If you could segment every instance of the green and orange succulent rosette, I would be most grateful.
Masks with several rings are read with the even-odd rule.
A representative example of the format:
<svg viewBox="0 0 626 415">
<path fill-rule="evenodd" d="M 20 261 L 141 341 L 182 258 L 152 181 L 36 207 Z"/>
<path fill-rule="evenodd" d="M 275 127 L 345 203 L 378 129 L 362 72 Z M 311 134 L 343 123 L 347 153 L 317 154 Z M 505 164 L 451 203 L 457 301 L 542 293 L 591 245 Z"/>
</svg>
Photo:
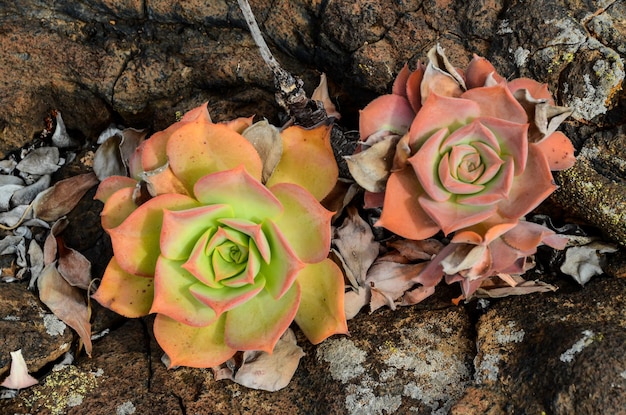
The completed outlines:
<svg viewBox="0 0 626 415">
<path fill-rule="evenodd" d="M 239 351 L 256 350 L 271 352 L 281 336 L 294 320 L 310 341 L 316 344 L 336 333 L 348 333 L 343 308 L 344 281 L 341 271 L 327 256 L 330 246 L 332 213 L 319 203 L 336 184 L 338 171 L 329 140 L 330 128 L 324 125 L 309 130 L 294 126 L 281 131 L 264 123 L 252 124 L 251 119 L 239 119 L 226 123 L 213 123 L 205 105 L 189 111 L 179 122 L 143 141 L 129 163 L 130 177 L 112 176 L 101 182 L 96 198 L 105 203 L 102 213 L 102 226 L 111 237 L 114 254 L 93 297 L 101 304 L 126 317 L 139 317 L 155 313 L 154 335 L 174 366 L 213 367 L 226 361 Z"/>
</svg>

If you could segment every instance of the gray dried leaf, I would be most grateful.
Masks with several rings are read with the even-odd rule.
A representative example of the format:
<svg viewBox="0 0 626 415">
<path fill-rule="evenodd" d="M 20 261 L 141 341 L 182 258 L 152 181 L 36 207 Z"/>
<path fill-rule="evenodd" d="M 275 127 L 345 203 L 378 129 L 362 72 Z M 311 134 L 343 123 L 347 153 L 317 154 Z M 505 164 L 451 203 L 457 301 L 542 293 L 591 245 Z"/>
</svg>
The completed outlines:
<svg viewBox="0 0 626 415">
<path fill-rule="evenodd" d="M 267 119 L 256 123 L 245 129 L 242 134 L 256 149 L 263 163 L 262 180 L 265 183 L 274 171 L 283 154 L 283 150 L 282 139 L 279 130 L 268 122 Z"/>
<path fill-rule="evenodd" d="M 34 215 L 43 220 L 51 222 L 56 220 L 72 211 L 87 191 L 98 183 L 98 179 L 94 173 L 87 173 L 68 178 L 60 181 L 50 188 L 38 194 L 34 201 L 33 205 Z"/>
<path fill-rule="evenodd" d="M 432 91 L 444 96 L 458 97 L 467 89 L 462 76 L 458 73 L 456 69 L 449 61 L 445 55 L 443 48 L 438 44 L 431 48 L 427 55 L 430 62 L 427 64 L 420 90 L 422 103 L 424 103 Z"/>
<path fill-rule="evenodd" d="M 605 273 L 602 268 L 604 260 L 604 254 L 616 252 L 618 249 L 615 245 L 601 241 L 593 241 L 585 245 L 568 247 L 565 253 L 565 259 L 560 268 L 561 272 L 568 275 L 575 279 L 581 285 L 586 284 L 593 276 Z"/>
<path fill-rule="evenodd" d="M 67 132 L 66 127 L 62 118 L 60 111 L 56 111 L 56 125 L 55 130 L 51 139 L 52 142 L 56 147 L 60 148 L 77 147 L 80 143 L 69 136 Z"/>
<path fill-rule="evenodd" d="M 102 144 L 110 138 L 114 136 L 119 134 L 120 136 L 122 133 L 122 129 L 119 128 L 113 124 L 110 124 L 105 130 L 101 132 L 97 140 L 97 144 L 101 145 Z"/>
<path fill-rule="evenodd" d="M 59 162 L 60 162 L 59 151 L 57 147 L 42 147 L 34 150 L 26 155 L 23 160 L 18 163 L 16 167 L 19 170 L 24 173 L 36 175 L 42 175 L 54 173 L 60 167 Z"/>
<path fill-rule="evenodd" d="M 23 185 L 11 184 L 8 184 L 0 186 L 0 211 L 6 211 L 10 209 L 10 201 L 16 191 L 25 187 Z"/>
<path fill-rule="evenodd" d="M 240 368 L 234 373 L 232 362 L 228 362 L 217 368 L 213 368 L 217 380 L 228 379 L 249 388 L 273 392 L 282 389 L 288 385 L 296 370 L 300 360 L 305 354 L 297 344 L 295 335 L 291 329 L 288 329 L 278 341 L 271 354 L 258 351 L 246 351 L 243 355 L 243 362 Z"/>
<path fill-rule="evenodd" d="M 377 142 L 365 150 L 353 155 L 344 157 L 347 163 L 350 172 L 354 179 L 360 186 L 369 191 L 375 193 L 384 191 L 392 167 L 397 144 L 400 138 L 398 135 L 392 135 L 385 139 Z"/>
<path fill-rule="evenodd" d="M 94 154 L 93 167 L 94 172 L 100 181 L 101 181 L 108 177 L 117 175 L 120 176 L 127 176 L 126 168 L 121 158 L 119 147 L 122 139 L 121 135 L 114 135 L 101 144 Z"/>
<path fill-rule="evenodd" d="M 30 264 L 30 268 L 31 278 L 29 282 L 29 289 L 34 289 L 36 281 L 39 276 L 44 268 L 44 264 L 43 251 L 39 245 L 35 240 L 31 240 L 28 250 L 28 255 Z"/>
<path fill-rule="evenodd" d="M 359 313 L 362 308 L 370 302 L 371 297 L 371 293 L 369 289 L 362 288 L 357 290 L 349 290 L 345 293 L 344 298 L 344 311 L 346 319 L 349 320 L 355 317 Z"/>
<path fill-rule="evenodd" d="M 14 352 L 10 352 L 11 358 L 11 367 L 9 376 L 0 385 L 1 386 L 6 388 L 18 390 L 27 388 L 38 383 L 38 381 L 28 373 L 28 369 L 20 349 Z"/>
<path fill-rule="evenodd" d="M 0 172 L 4 174 L 8 174 L 12 173 L 18 163 L 15 160 L 11 159 L 6 159 L 1 161 L 0 162 Z"/>
<path fill-rule="evenodd" d="M 9 185 L 17 185 L 24 186 L 25 184 L 23 180 L 19 177 L 17 176 L 4 174 L 0 174 L 0 186 Z"/>
<path fill-rule="evenodd" d="M 91 326 L 89 322 L 89 312 L 82 293 L 80 289 L 71 286 L 62 276 L 58 271 L 55 262 L 47 265 L 43 270 L 37 280 L 37 284 L 41 301 L 61 320 L 76 331 L 84 344 L 86 353 L 91 356 L 92 345 L 91 340 Z"/>
<path fill-rule="evenodd" d="M 28 205 L 20 205 L 22 206 L 17 206 L 9 211 L 0 213 L 0 224 L 8 228 L 13 228 L 25 221 L 25 220 L 32 219 L 32 211 Z"/>
<path fill-rule="evenodd" d="M 0 255 L 11 255 L 16 254 L 18 245 L 24 238 L 20 236 L 8 235 L 0 240 Z"/>
<path fill-rule="evenodd" d="M 39 194 L 50 187 L 51 177 L 48 173 L 39 178 L 36 182 L 30 185 L 18 190 L 14 192 L 13 196 L 10 202 L 12 206 L 27 205 L 31 203 Z"/>
<path fill-rule="evenodd" d="M 348 215 L 340 227 L 336 229 L 334 238 L 332 242 L 336 248 L 347 275 L 352 284 L 357 288 L 363 285 L 369 268 L 374 262 L 379 253 L 380 248 L 380 244 L 375 241 L 370 225 L 360 217 L 356 208 L 351 206 L 347 208 Z"/>
<path fill-rule="evenodd" d="M 571 115 L 573 111 L 571 108 L 551 105 L 546 99 L 538 99 L 533 97 L 527 89 L 520 89 L 514 92 L 515 98 L 522 106 L 526 112 L 531 123 L 529 127 L 528 137 L 530 142 L 537 142 L 555 132 L 563 121 Z"/>
</svg>

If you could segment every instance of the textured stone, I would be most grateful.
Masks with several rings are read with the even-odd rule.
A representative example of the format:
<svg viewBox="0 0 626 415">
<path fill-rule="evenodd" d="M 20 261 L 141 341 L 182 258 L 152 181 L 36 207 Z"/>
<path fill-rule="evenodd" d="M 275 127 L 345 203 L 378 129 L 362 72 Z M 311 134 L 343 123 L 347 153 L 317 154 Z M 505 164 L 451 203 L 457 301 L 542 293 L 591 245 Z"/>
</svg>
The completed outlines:
<svg viewBox="0 0 626 415">
<path fill-rule="evenodd" d="M 626 342 L 626 313 L 622 305 L 626 299 L 626 279 L 598 278 L 593 280 L 582 289 L 561 281 L 563 293 L 508 298 L 495 303 L 480 319 L 477 326 L 477 354 L 474 364 L 476 385 L 489 389 L 496 398 L 491 404 L 500 406 L 503 396 L 514 412 L 567 414 L 576 413 L 622 413 L 617 408 L 626 408 L 626 356 L 620 350 Z"/>
<path fill-rule="evenodd" d="M 55 360 L 71 349 L 73 338 L 72 330 L 59 320 L 43 306 L 34 293 L 28 290 L 26 283 L 0 283 L 0 378 L 9 371 L 11 359 L 10 352 L 20 349 L 30 372 L 37 372 L 47 364 Z"/>
</svg>

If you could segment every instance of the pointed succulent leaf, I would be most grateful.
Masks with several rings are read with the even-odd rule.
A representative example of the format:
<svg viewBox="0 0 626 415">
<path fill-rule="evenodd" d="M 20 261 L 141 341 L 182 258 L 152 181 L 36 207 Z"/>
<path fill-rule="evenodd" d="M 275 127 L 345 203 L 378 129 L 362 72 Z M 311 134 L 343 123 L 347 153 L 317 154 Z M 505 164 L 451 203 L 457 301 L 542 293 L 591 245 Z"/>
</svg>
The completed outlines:
<svg viewBox="0 0 626 415">
<path fill-rule="evenodd" d="M 383 95 L 370 102 L 364 109 L 360 111 L 359 125 L 359 129 L 361 140 L 365 140 L 370 136 L 380 131 L 388 131 L 394 134 L 403 135 L 408 131 L 415 114 L 407 98 L 399 95 Z"/>
<path fill-rule="evenodd" d="M 123 187 L 116 191 L 106 198 L 107 202 L 105 204 L 101 213 L 101 223 L 104 230 L 108 231 L 122 224 L 130 214 L 134 212 L 138 207 L 134 201 L 135 186 L 131 187 Z"/>
<path fill-rule="evenodd" d="M 487 86 L 487 80 L 491 75 L 497 83 L 504 81 L 504 78 L 497 74 L 495 67 L 486 59 L 475 54 L 470 62 L 465 73 L 465 79 L 468 89 Z"/>
<path fill-rule="evenodd" d="M 220 219 L 231 217 L 234 215 L 230 206 L 221 204 L 215 204 L 179 211 L 175 211 L 164 209 L 163 216 L 162 227 L 160 237 L 160 245 L 161 255 L 169 259 L 176 260 L 182 260 L 189 257 L 196 241 L 208 229 L 217 227 Z"/>
<path fill-rule="evenodd" d="M 574 154 L 574 148 L 569 138 L 562 133 L 557 131 L 551 134 L 543 140 L 531 145 L 539 148 L 548 162 L 550 170 L 555 171 L 563 170 L 572 167 L 576 161 Z"/>
<path fill-rule="evenodd" d="M 334 334 L 348 334 L 348 330 L 344 312 L 344 280 L 343 275 L 336 264 L 328 258 L 323 261 L 315 264 L 308 264 L 298 275 L 297 279 L 302 291 L 302 295 L 295 321 L 312 344 L 317 344 Z"/>
<path fill-rule="evenodd" d="M 167 153 L 170 167 L 175 175 L 184 183 L 188 190 L 192 190 L 196 182 L 201 178 L 210 174 L 234 168 L 243 164 L 248 173 L 258 180 L 262 178 L 262 162 L 260 157 L 253 145 L 241 135 L 224 125 L 197 121 L 182 125 L 173 133 L 167 144 Z"/>
<path fill-rule="evenodd" d="M 113 256 L 105 271 L 98 289 L 92 296 L 99 303 L 121 315 L 130 318 L 142 317 L 149 314 L 154 295 L 154 282 L 153 278 L 137 276 L 128 273 L 121 269 Z"/>
<path fill-rule="evenodd" d="M 253 283 L 234 288 L 230 287 L 216 288 L 209 287 L 201 283 L 197 283 L 190 286 L 189 290 L 194 297 L 209 307 L 219 316 L 223 313 L 241 305 L 255 296 L 265 287 L 265 278 L 260 274 Z"/>
<path fill-rule="evenodd" d="M 274 299 L 267 290 L 262 290 L 253 298 L 226 313 L 225 340 L 226 344 L 236 350 L 259 350 L 271 353 L 277 341 L 293 321 L 297 311 L 301 296 L 301 290 L 299 285 L 296 281 L 291 287 L 280 299 Z"/>
<path fill-rule="evenodd" d="M 184 261 L 174 261 L 160 256 L 156 266 L 154 281 L 154 298 L 150 312 L 165 315 L 183 324 L 197 327 L 204 326 L 211 324 L 217 319 L 217 314 L 204 303 L 191 293 L 190 288 L 199 282 L 197 279 L 182 267 Z"/>
<path fill-rule="evenodd" d="M 424 192 L 419 183 L 412 168 L 406 168 L 400 171 L 392 173 L 388 181 L 385 196 L 384 208 L 380 218 L 374 226 L 381 226 L 405 238 L 417 240 L 429 238 L 439 231 L 439 227 L 422 208 L 419 202 L 419 196 Z"/>
<path fill-rule="evenodd" d="M 272 218 L 278 216 L 282 210 L 280 203 L 272 193 L 266 188 L 241 165 L 233 169 L 222 171 L 208 175 L 198 180 L 194 187 L 194 193 L 199 202 L 206 205 L 215 204 L 225 204 L 231 206 L 236 218 L 246 219 L 253 222 L 260 222 L 267 218 Z"/>
<path fill-rule="evenodd" d="M 321 125 L 308 130 L 298 126 L 287 127 L 281 134 L 283 141 L 283 154 L 272 175 L 267 182 L 268 187 L 281 183 L 291 183 L 299 185 L 308 190 L 318 200 L 322 200 L 334 187 L 338 178 L 338 167 L 330 143 L 330 134 L 332 126 Z"/>
<path fill-rule="evenodd" d="M 480 110 L 481 116 L 497 118 L 520 124 L 525 124 L 528 120 L 525 110 L 515 98 L 505 84 L 498 84 L 490 87 L 474 88 L 464 92 L 461 98 L 470 100 L 476 103 L 480 106 Z"/>
<path fill-rule="evenodd" d="M 175 194 L 156 196 L 140 206 L 134 211 L 117 227 L 108 229 L 113 247 L 114 254 L 121 268 L 132 274 L 147 276 L 153 276 L 156 262 L 160 252 L 160 239 L 164 210 L 181 210 L 193 208 L 199 205 L 197 201 L 187 196 Z"/>
<path fill-rule="evenodd" d="M 118 190 L 125 188 L 134 188 L 137 184 L 136 180 L 128 177 L 118 176 L 112 176 L 102 181 L 99 185 L 95 195 L 94 199 L 101 201 L 102 203 L 106 203 L 111 196 Z"/>
<path fill-rule="evenodd" d="M 272 259 L 270 262 L 262 262 L 260 270 L 261 274 L 265 275 L 267 280 L 266 285 L 266 290 L 273 298 L 278 299 L 282 297 L 292 286 L 299 272 L 305 265 L 298 257 L 291 247 L 279 228 L 272 222 L 268 222 L 264 224 L 264 232 L 268 237 Z"/>
<path fill-rule="evenodd" d="M 227 346 L 224 341 L 225 314 L 208 326 L 195 327 L 183 324 L 162 314 L 157 314 L 154 323 L 154 335 L 159 344 L 170 359 L 170 367 L 183 366 L 203 368 L 218 366 L 233 356 L 238 350 Z"/>
<path fill-rule="evenodd" d="M 282 204 L 284 211 L 282 215 L 273 221 L 281 231 L 288 243 L 302 261 L 311 263 L 318 262 L 327 257 L 330 247 L 330 222 L 334 213 L 328 211 L 315 200 L 313 196 L 301 187 L 288 183 L 282 183 L 269 188 Z"/>
</svg>

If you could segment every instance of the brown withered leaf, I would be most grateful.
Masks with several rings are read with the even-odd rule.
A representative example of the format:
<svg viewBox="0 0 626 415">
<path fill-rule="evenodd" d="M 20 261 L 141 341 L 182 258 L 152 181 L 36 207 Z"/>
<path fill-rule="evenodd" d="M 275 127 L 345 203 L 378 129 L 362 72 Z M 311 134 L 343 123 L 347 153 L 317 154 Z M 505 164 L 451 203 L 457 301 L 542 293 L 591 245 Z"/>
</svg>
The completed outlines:
<svg viewBox="0 0 626 415">
<path fill-rule="evenodd" d="M 259 351 L 247 351 L 243 353 L 243 361 L 237 370 L 234 358 L 220 366 L 213 369 L 216 380 L 230 379 L 237 383 L 249 388 L 269 391 L 273 392 L 281 389 L 288 385 L 296 370 L 300 360 L 305 354 L 297 344 L 295 335 L 291 329 L 288 329 L 278 341 L 271 354 Z"/>
<path fill-rule="evenodd" d="M 58 182 L 53 186 L 38 194 L 33 203 L 33 208 L 35 217 L 49 222 L 53 222 L 72 211 L 87 191 L 98 183 L 98 179 L 94 173 L 86 173 L 65 179 Z"/>
<path fill-rule="evenodd" d="M 390 174 L 392 167 L 397 144 L 401 136 L 394 135 L 376 143 L 367 149 L 356 154 L 345 157 L 350 173 L 354 178 L 357 183 L 370 192 L 381 192 L 385 190 L 387 180 Z"/>
<path fill-rule="evenodd" d="M 327 78 L 324 72 L 320 77 L 320 83 L 313 92 L 311 98 L 313 100 L 321 102 L 326 113 L 329 118 L 334 118 L 338 120 L 341 118 L 341 114 L 337 110 L 329 95 Z"/>
<path fill-rule="evenodd" d="M 91 262 L 79 252 L 65 245 L 64 241 L 61 235 L 63 231 L 67 226 L 69 222 L 67 219 L 63 218 L 55 222 L 44 243 L 44 263 L 46 266 L 56 261 L 58 271 L 61 275 L 70 285 L 84 289 L 88 289 L 91 282 Z"/>
<path fill-rule="evenodd" d="M 256 123 L 245 129 L 242 134 L 256 149 L 263 163 L 262 180 L 265 183 L 273 173 L 283 153 L 283 145 L 282 138 L 278 129 L 265 120 Z"/>
<path fill-rule="evenodd" d="M 537 280 L 524 280 L 521 276 L 513 275 L 503 275 L 504 279 L 497 277 L 493 277 L 485 280 L 477 290 L 467 300 L 474 298 L 500 298 L 515 295 L 524 295 L 539 292 L 555 292 L 559 287 Z"/>
<path fill-rule="evenodd" d="M 344 270 L 348 278 L 356 288 L 363 285 L 368 269 L 378 256 L 380 248 L 380 244 L 375 241 L 370 225 L 364 220 L 360 216 L 357 209 L 350 205 L 347 209 L 348 215 L 340 227 L 335 230 L 335 237 L 332 242 L 336 248 L 344 266 Z"/>
<path fill-rule="evenodd" d="M 372 312 L 385 305 L 389 306 L 392 310 L 396 308 L 395 301 L 420 282 L 418 277 L 422 269 L 426 266 L 426 262 L 415 264 L 402 264 L 394 262 L 384 261 L 378 261 L 373 264 L 368 272 L 366 280 L 366 284 L 370 286 L 371 293 L 370 308 Z"/>
<path fill-rule="evenodd" d="M 440 241 L 431 238 L 424 240 L 414 240 L 402 239 L 388 243 L 389 246 L 395 249 L 404 257 L 409 261 L 429 260 L 440 251 L 443 245 Z"/>
<path fill-rule="evenodd" d="M 89 320 L 89 311 L 83 295 L 80 289 L 71 286 L 62 276 L 58 271 L 56 262 L 52 262 L 46 266 L 40 275 L 37 281 L 40 299 L 57 317 L 77 332 L 81 339 L 84 345 L 86 353 L 91 356 L 92 347 L 91 338 L 91 326 Z"/>
<path fill-rule="evenodd" d="M 128 128 L 121 130 L 114 128 L 109 128 L 102 133 L 98 140 L 100 146 L 96 151 L 94 156 L 93 167 L 95 173 L 99 180 L 103 180 L 107 177 L 116 175 L 123 176 L 127 176 L 131 158 L 137 148 L 145 138 L 148 133 L 143 130 L 139 130 L 132 128 Z"/>
</svg>

